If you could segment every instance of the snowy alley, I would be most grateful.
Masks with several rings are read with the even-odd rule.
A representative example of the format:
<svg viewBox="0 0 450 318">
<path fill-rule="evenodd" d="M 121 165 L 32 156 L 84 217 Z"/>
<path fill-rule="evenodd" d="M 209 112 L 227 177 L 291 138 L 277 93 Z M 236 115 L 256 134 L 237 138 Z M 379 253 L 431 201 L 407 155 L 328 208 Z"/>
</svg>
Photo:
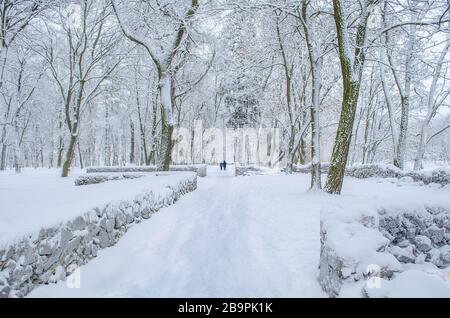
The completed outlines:
<svg viewBox="0 0 450 318">
<path fill-rule="evenodd" d="M 64 282 L 38 288 L 29 295 L 33 297 L 232 297 L 308 297 L 325 296 L 317 281 L 320 248 L 319 235 L 320 212 L 318 208 L 302 208 L 302 196 L 297 194 L 304 191 L 284 182 L 287 177 L 259 176 L 235 179 L 232 167 L 225 173 L 209 167 L 209 177 L 199 181 L 198 189 L 180 200 L 177 204 L 157 213 L 149 220 L 133 228 L 113 247 L 100 251 L 98 257 L 81 268 L 81 289 L 69 289 Z"/>
<path fill-rule="evenodd" d="M 7 0 L 0 0 L 0 299 L 5 298 L 159 298 L 214 298 L 323 298 L 420 298 L 450 298 L 450 0 Z"/>
<path fill-rule="evenodd" d="M 359 259 L 361 264 L 370 260 L 397 270 L 409 270 L 406 275 L 412 275 L 413 279 L 400 279 L 386 282 L 387 290 L 379 289 L 372 297 L 409 295 L 412 297 L 427 296 L 450 297 L 450 284 L 431 275 L 422 275 L 420 271 L 439 271 L 432 263 L 401 264 L 391 255 L 370 251 L 374 242 L 381 241 L 384 245 L 383 237 L 357 228 L 354 219 L 361 219 L 361 210 L 368 215 L 381 207 L 395 211 L 404 209 L 417 210 L 424 204 L 449 205 L 448 189 L 420 186 L 410 181 L 375 179 L 363 180 L 348 178 L 345 188 L 346 194 L 337 196 L 309 191 L 309 175 L 301 174 L 290 175 L 274 174 L 234 177 L 233 165 L 225 172 L 209 165 L 207 178 L 199 178 L 197 190 L 183 197 L 173 206 L 163 209 L 138 225 L 132 227 L 116 245 L 99 251 L 98 256 L 80 268 L 80 288 L 69 288 L 65 281 L 36 288 L 30 293 L 29 297 L 328 297 L 319 285 L 320 229 L 321 217 L 327 221 L 336 219 L 330 211 L 338 211 L 337 215 L 343 220 L 344 227 L 335 224 L 330 230 L 331 244 L 345 257 Z M 361 290 L 367 280 L 363 279 L 357 284 L 344 284 L 341 297 L 361 297 Z"/>
</svg>

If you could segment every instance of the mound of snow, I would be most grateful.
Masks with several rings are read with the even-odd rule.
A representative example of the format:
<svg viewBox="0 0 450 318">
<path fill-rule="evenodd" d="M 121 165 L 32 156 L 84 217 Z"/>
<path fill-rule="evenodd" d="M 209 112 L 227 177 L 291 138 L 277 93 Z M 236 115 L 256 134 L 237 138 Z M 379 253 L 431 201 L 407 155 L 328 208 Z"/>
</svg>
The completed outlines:
<svg viewBox="0 0 450 318">
<path fill-rule="evenodd" d="M 441 272 L 427 272 L 416 270 L 408 270 L 389 280 L 381 279 L 379 286 L 379 288 L 374 287 L 370 288 L 366 286 L 365 291 L 369 297 L 373 297 L 378 298 L 382 297 L 397 298 L 445 298 L 450 297 L 450 277 L 444 278 Z"/>
</svg>

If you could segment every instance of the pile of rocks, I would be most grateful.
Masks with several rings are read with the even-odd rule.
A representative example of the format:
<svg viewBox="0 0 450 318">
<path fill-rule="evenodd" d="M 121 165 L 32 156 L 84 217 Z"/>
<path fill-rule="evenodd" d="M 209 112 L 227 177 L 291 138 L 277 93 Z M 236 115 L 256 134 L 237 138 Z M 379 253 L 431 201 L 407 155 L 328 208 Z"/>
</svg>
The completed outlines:
<svg viewBox="0 0 450 318">
<path fill-rule="evenodd" d="M 160 209 L 174 203 L 183 195 L 196 189 L 197 185 L 197 178 L 195 174 L 189 173 L 178 182 L 176 186 L 168 187 L 162 192 L 156 195 L 151 191 L 143 192 L 133 200 L 107 204 L 106 206 L 96 208 L 70 221 L 51 227 L 42 229 L 39 233 L 32 234 L 13 244 L 0 248 L 0 297 L 23 297 L 39 284 L 53 283 L 59 280 L 63 280 L 77 268 L 97 256 L 98 250 L 114 245 L 124 234 L 130 226 L 150 217 L 154 213 Z"/>
<path fill-rule="evenodd" d="M 401 263 L 421 263 L 428 262 L 432 263 L 438 267 L 443 268 L 450 265 L 450 211 L 434 208 L 428 208 L 426 213 L 406 213 L 394 216 L 386 215 L 386 211 L 379 211 L 383 215 L 380 219 L 379 227 L 381 232 L 390 240 L 388 251 L 396 257 Z"/>
</svg>

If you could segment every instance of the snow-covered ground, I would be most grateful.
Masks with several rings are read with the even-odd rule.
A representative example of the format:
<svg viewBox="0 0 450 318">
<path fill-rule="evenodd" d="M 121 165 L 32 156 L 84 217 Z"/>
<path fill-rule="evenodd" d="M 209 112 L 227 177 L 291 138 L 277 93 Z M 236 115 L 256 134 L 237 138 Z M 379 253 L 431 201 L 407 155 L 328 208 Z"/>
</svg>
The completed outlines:
<svg viewBox="0 0 450 318">
<path fill-rule="evenodd" d="M 68 288 L 65 282 L 36 288 L 29 296 L 34 297 L 326 297 L 317 280 L 320 249 L 320 216 L 322 211 L 335 209 L 346 212 L 342 217 L 350 220 L 362 210 L 375 209 L 379 207 L 409 209 L 428 203 L 450 207 L 449 187 L 439 189 L 396 180 L 346 178 L 342 196 L 334 196 L 323 193 L 309 192 L 309 175 L 303 174 L 286 175 L 282 174 L 241 177 L 234 177 L 233 169 L 223 172 L 216 167 L 208 167 L 208 177 L 198 179 L 198 189 L 182 198 L 173 206 L 166 208 L 140 224 L 129 229 L 127 233 L 115 246 L 99 251 L 98 257 L 81 267 L 81 288 Z M 450 291 L 450 284 L 440 283 L 439 288 Z M 398 292 L 386 291 L 383 295 L 397 296 Z M 365 248 L 360 244 L 349 249 Z M 122 181 L 104 183 L 117 185 Z M 347 296 L 359 296 L 348 292 Z"/>
<path fill-rule="evenodd" d="M 103 206 L 110 202 L 131 199 L 135 198 L 142 190 L 152 190 L 156 195 L 168 185 L 174 184 L 181 178 L 182 174 L 174 174 L 156 177 L 153 173 L 145 177 L 131 180 L 121 180 L 92 185 L 74 186 L 74 180 L 81 174 L 81 170 L 76 170 L 67 178 L 59 178 L 60 170 L 50 169 L 25 169 L 23 173 L 17 176 L 13 170 L 0 172 L 0 245 L 9 243 L 13 240 L 20 239 L 23 235 L 39 231 L 43 226 L 47 227 L 52 226 L 60 222 L 71 220 L 96 207 Z"/>
<path fill-rule="evenodd" d="M 95 297 L 232 297 L 306 297 L 325 296 L 317 281 L 320 248 L 319 233 L 319 208 L 320 196 L 305 195 L 306 186 L 302 176 L 285 176 L 233 177 L 234 171 L 221 172 L 214 168 L 208 168 L 208 178 L 199 178 L 197 190 L 183 197 L 173 206 L 162 210 L 147 221 L 132 228 L 114 247 L 100 251 L 98 257 L 81 268 L 81 289 L 69 289 L 64 282 L 38 288 L 29 295 L 35 297 Z"/>
</svg>

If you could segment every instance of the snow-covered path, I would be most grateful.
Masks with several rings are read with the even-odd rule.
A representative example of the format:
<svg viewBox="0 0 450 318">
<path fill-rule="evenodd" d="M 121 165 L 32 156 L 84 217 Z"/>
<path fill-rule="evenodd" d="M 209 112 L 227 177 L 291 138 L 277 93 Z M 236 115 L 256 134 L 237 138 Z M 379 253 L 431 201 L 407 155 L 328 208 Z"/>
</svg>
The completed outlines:
<svg viewBox="0 0 450 318">
<path fill-rule="evenodd" d="M 320 204 L 310 202 L 322 200 L 318 194 L 315 201 L 309 193 L 308 207 L 301 204 L 307 188 L 295 187 L 285 179 L 293 177 L 280 175 L 244 177 L 231 177 L 233 170 L 225 172 L 209 167 L 207 178 L 199 178 L 197 190 L 183 197 L 174 206 L 161 210 L 150 219 L 135 226 L 113 247 L 100 251 L 98 257 L 81 268 L 81 289 L 68 288 L 64 282 L 37 288 L 28 296 L 37 297 L 275 297 L 310 297 L 325 296 L 317 281 L 320 246 L 319 236 Z"/>
</svg>

